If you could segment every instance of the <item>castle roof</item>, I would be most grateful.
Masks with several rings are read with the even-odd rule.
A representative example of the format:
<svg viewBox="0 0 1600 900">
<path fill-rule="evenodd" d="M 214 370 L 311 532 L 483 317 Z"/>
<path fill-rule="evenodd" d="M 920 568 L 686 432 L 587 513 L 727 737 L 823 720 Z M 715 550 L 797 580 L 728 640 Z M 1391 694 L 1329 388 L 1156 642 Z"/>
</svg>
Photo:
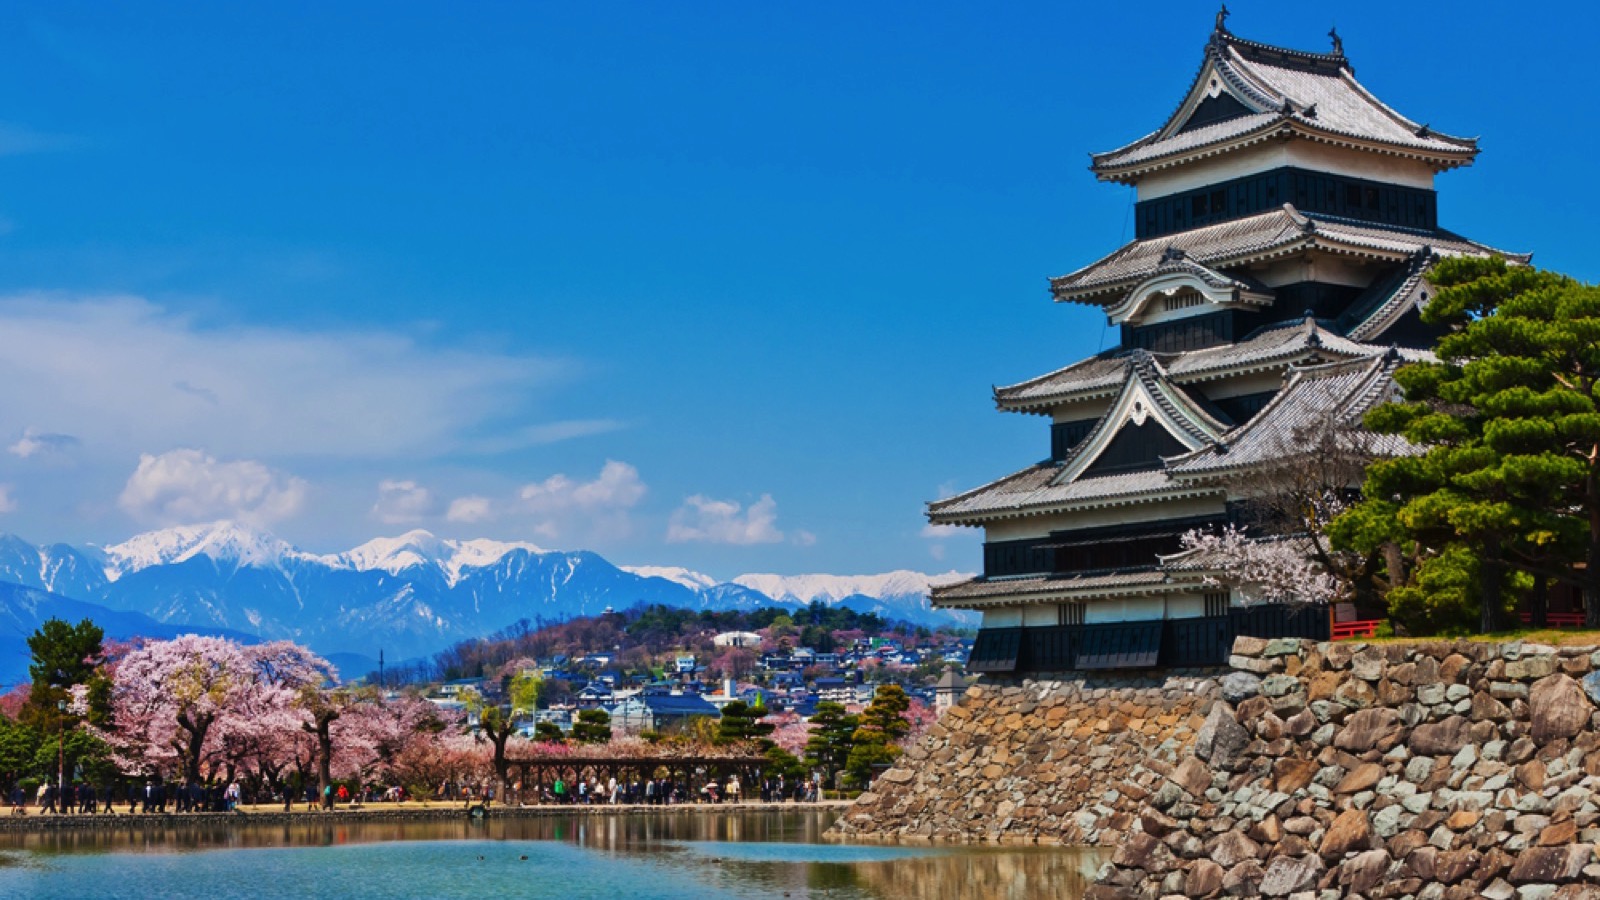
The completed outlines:
<svg viewBox="0 0 1600 900">
<path fill-rule="evenodd" d="M 1397 352 L 1364 359 L 1293 369 L 1285 385 L 1260 412 L 1221 441 L 1167 460 L 1166 470 L 1181 484 L 1228 474 L 1236 470 L 1273 463 L 1305 453 L 1328 451 L 1313 432 L 1332 427 L 1349 427 L 1351 438 L 1360 438 L 1362 455 L 1399 455 L 1411 452 L 1412 446 L 1397 436 L 1375 434 L 1358 429 L 1365 413 L 1377 405 L 1398 398 L 1399 389 L 1394 380 L 1394 370 L 1407 361 Z"/>
<path fill-rule="evenodd" d="M 1101 259 L 1072 273 L 1050 279 L 1055 300 L 1106 306 L 1115 304 L 1127 291 L 1158 273 L 1177 253 L 1213 271 L 1278 258 L 1308 250 L 1394 261 L 1408 261 L 1423 252 L 1444 256 L 1502 256 L 1522 263 L 1531 257 L 1503 252 L 1443 230 L 1423 231 L 1302 212 L 1288 203 L 1263 213 L 1162 236 L 1136 240 Z"/>
<path fill-rule="evenodd" d="M 1441 170 L 1470 164 L 1478 151 L 1476 139 L 1455 137 L 1437 132 L 1398 113 L 1361 85 L 1336 38 L 1334 53 L 1311 53 L 1252 42 L 1233 35 L 1220 22 L 1205 47 L 1202 62 L 1185 98 L 1161 128 L 1123 147 L 1093 156 L 1091 168 L 1102 180 L 1132 182 L 1147 173 L 1277 139 L 1296 138 L 1422 160 Z"/>
<path fill-rule="evenodd" d="M 1383 354 L 1386 348 L 1346 338 L 1312 317 L 1266 327 L 1240 342 L 1180 353 L 1156 355 L 1171 382 L 1184 385 L 1280 368 L 1312 359 L 1370 357 Z M 1144 351 L 1120 349 L 1109 351 L 1027 381 L 994 390 L 996 406 L 1004 410 L 1040 412 L 1064 403 L 1113 396 L 1124 382 L 1135 355 Z M 1406 359 L 1420 359 L 1427 355 L 1419 351 L 1401 350 Z"/>
</svg>

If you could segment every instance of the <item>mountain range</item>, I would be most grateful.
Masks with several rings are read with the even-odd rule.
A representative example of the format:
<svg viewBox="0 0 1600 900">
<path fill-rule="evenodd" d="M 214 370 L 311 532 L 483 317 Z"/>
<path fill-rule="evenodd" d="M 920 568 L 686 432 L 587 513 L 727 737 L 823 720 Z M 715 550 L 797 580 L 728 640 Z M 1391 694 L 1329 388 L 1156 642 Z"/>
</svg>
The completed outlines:
<svg viewBox="0 0 1600 900">
<path fill-rule="evenodd" d="M 168 631 L 176 627 L 296 640 L 326 655 L 346 655 L 349 660 L 375 659 L 380 648 L 390 660 L 429 654 L 457 641 L 491 634 L 523 619 L 555 621 L 648 603 L 695 609 L 751 609 L 762 606 L 792 607 L 820 602 L 928 626 L 973 624 L 967 614 L 931 608 L 927 600 L 929 584 L 966 577 L 957 573 L 935 576 L 906 571 L 868 576 L 750 574 L 726 582 L 679 567 L 618 567 L 593 552 L 545 550 L 530 543 L 442 539 L 422 530 L 373 540 L 342 553 L 321 555 L 304 552 L 268 533 L 239 523 L 222 522 L 152 531 L 104 548 L 56 544 L 37 546 L 13 535 L 0 535 L 0 581 L 49 593 L 57 598 L 106 608 L 106 615 L 134 615 Z M 0 590 L 0 625 L 12 614 L 5 609 L 19 593 Z"/>
</svg>

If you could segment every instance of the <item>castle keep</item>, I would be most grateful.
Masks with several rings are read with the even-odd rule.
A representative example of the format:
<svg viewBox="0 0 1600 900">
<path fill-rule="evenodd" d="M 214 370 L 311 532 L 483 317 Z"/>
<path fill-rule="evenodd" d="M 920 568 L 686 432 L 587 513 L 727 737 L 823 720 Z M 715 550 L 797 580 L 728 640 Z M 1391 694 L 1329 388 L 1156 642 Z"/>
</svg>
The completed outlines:
<svg viewBox="0 0 1600 900">
<path fill-rule="evenodd" d="M 983 622 L 970 667 L 987 673 L 1220 664 L 1237 634 L 1327 638 L 1328 611 L 1248 608 L 1209 577 L 1213 565 L 1180 548 L 1182 533 L 1235 521 L 1251 469 L 1305 451 L 1296 439 L 1308 423 L 1357 423 L 1368 409 L 1394 396 L 1393 369 L 1426 353 L 1436 336 L 1418 316 L 1430 290 L 1424 276 L 1444 256 L 1503 254 L 1439 227 L 1435 175 L 1473 162 L 1477 140 L 1443 134 L 1388 107 L 1358 81 L 1336 33 L 1326 54 L 1286 49 L 1245 40 L 1227 30 L 1224 10 L 1207 42 L 1197 74 L 1176 110 L 1158 129 L 1126 146 L 1092 156 L 1098 179 L 1134 187 L 1136 239 L 1105 257 L 1050 282 L 1055 301 L 1095 306 L 1120 330 L 1119 347 L 995 392 L 998 409 L 1049 418 L 1049 457 L 990 483 L 929 505 L 932 523 L 984 528 L 983 575 L 934 590 L 939 606 L 982 611 Z"/>
</svg>

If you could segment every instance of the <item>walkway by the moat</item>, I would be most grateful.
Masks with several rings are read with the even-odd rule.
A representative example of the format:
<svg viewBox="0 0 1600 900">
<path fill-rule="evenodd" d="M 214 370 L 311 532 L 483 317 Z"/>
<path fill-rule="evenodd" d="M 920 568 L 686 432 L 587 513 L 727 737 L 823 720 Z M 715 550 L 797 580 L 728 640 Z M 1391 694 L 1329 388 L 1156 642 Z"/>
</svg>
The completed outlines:
<svg viewBox="0 0 1600 900">
<path fill-rule="evenodd" d="M 379 822 L 417 822 L 463 820 L 474 814 L 474 806 L 440 802 L 372 803 L 330 810 L 304 809 L 284 812 L 281 805 L 242 806 L 231 812 L 153 813 L 42 814 L 31 810 L 24 814 L 0 815 L 0 833 L 84 829 L 166 828 L 190 826 Z M 848 800 L 824 800 L 816 802 L 743 802 L 660 804 L 550 804 L 519 806 L 489 805 L 481 814 L 489 818 L 648 816 L 676 815 L 688 813 L 720 813 L 811 810 L 848 807 Z"/>
</svg>

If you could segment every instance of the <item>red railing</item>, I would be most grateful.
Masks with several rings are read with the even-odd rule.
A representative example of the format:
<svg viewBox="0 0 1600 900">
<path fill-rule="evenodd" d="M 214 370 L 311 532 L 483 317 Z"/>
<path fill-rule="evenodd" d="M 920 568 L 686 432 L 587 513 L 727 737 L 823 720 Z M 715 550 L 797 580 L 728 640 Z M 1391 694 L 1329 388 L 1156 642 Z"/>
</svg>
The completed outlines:
<svg viewBox="0 0 1600 900">
<path fill-rule="evenodd" d="M 1585 614 L 1580 612 L 1558 613 L 1552 612 L 1546 614 L 1546 625 L 1554 628 L 1580 628 L 1585 626 Z M 1532 625 L 1532 613 L 1524 611 L 1520 615 L 1520 619 L 1523 625 Z"/>
<path fill-rule="evenodd" d="M 1368 638 L 1375 637 L 1377 629 L 1386 620 L 1355 620 L 1357 621 L 1336 622 L 1331 625 L 1331 638 L 1335 641 L 1357 638 Z"/>
</svg>

